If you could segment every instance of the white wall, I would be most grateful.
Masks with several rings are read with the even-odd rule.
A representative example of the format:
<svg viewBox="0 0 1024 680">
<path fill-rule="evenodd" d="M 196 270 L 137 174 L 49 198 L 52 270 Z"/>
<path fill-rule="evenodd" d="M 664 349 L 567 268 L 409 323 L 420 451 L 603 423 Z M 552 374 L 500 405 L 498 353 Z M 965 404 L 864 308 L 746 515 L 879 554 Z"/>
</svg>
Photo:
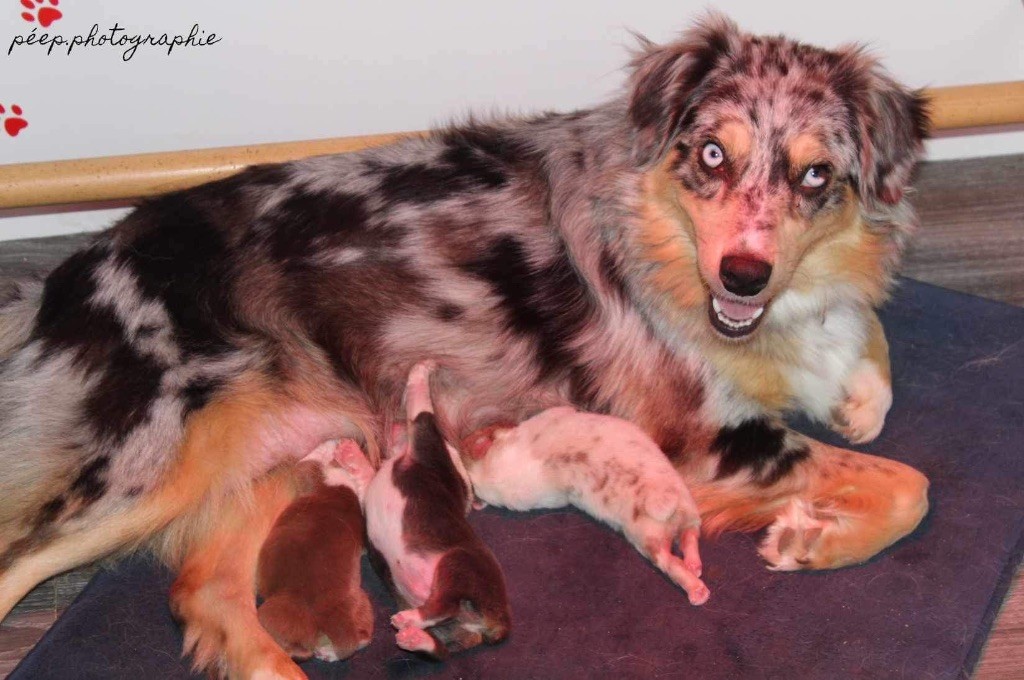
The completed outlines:
<svg viewBox="0 0 1024 680">
<path fill-rule="evenodd" d="M 78 49 L 69 56 L 56 49 L 49 57 L 38 47 L 17 47 L 7 55 L 12 36 L 28 32 L 18 1 L 6 0 L 0 14 L 0 104 L 20 103 L 31 125 L 14 139 L 0 132 L 0 163 L 7 163 L 314 138 L 424 128 L 471 110 L 521 112 L 584 106 L 599 101 L 621 85 L 630 27 L 656 40 L 667 40 L 708 5 L 701 1 L 680 0 L 624 3 L 618 0 L 484 2 L 480 0 L 436 0 L 429 2 L 183 0 L 141 3 L 136 0 L 61 0 L 59 7 L 66 15 L 47 30 L 70 38 L 97 23 L 105 31 L 116 21 L 130 33 L 187 33 L 193 22 L 223 38 L 216 46 L 176 50 L 170 57 L 157 48 L 142 48 L 126 63 L 115 48 Z M 827 46 L 853 41 L 869 42 L 898 77 L 914 87 L 1024 79 L 1024 7 L 1019 0 L 861 0 L 851 3 L 776 0 L 717 4 L 752 32 L 780 33 Z M 54 214 L 0 212 L 0 239 L 70 232 L 105 227 L 121 210 Z M 1024 152 L 1024 131 L 933 141 L 928 148 L 933 159 Z"/>
</svg>

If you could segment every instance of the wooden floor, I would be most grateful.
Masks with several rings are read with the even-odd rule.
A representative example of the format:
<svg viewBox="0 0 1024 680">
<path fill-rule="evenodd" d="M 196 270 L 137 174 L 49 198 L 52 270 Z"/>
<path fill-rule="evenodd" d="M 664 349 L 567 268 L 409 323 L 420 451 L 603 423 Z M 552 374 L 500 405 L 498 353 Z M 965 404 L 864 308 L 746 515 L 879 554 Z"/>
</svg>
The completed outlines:
<svg viewBox="0 0 1024 680">
<path fill-rule="evenodd" d="M 923 222 L 905 262 L 903 274 L 920 280 L 1024 307 L 1024 155 L 926 164 L 921 169 L 914 198 Z M 87 569 L 57 577 L 33 591 L 0 628 L 0 674 L 7 675 L 79 591 L 94 569 Z M 974 677 L 979 680 L 1024 680 L 1024 588 L 1017 580 L 999 615 Z M 27 241 L 0 243 L 0 279 L 47 271 L 58 264 L 68 253 L 87 239 L 84 235 Z"/>
<path fill-rule="evenodd" d="M 921 225 L 904 262 L 902 273 L 909 277 L 988 298 L 1024 306 L 1024 155 L 924 164 L 915 183 L 917 190 L 913 199 L 919 211 Z"/>
</svg>

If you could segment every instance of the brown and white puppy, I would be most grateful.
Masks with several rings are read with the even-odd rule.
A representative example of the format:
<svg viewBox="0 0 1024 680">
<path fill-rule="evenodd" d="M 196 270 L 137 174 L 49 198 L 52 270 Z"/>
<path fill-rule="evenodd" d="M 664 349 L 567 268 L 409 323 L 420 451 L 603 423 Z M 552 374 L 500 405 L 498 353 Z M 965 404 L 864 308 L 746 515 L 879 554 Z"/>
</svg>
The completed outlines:
<svg viewBox="0 0 1024 680">
<path fill-rule="evenodd" d="M 701 518 L 689 490 L 659 447 L 640 428 L 624 420 L 565 407 L 558 407 L 546 410 L 513 428 L 486 431 L 471 441 L 465 463 L 477 498 L 485 503 L 521 511 L 572 505 L 622 532 L 633 546 L 688 593 L 691 604 L 700 605 L 706 602 L 711 592 L 699 578 L 702 570 L 698 547 Z M 671 551 L 677 539 L 685 559 L 677 558 Z"/>
<path fill-rule="evenodd" d="M 302 672 L 259 626 L 251 595 L 258 549 L 292 490 L 282 471 L 327 439 L 356 438 L 373 464 L 400 406 L 408 367 L 426 355 L 444 363 L 436 394 L 443 430 L 454 441 L 492 423 L 521 421 L 547 408 L 566 404 L 634 421 L 665 451 L 697 500 L 705 530 L 770 528 L 761 552 L 775 569 L 819 569 L 862 562 L 914 529 L 928 510 L 928 480 L 904 464 L 811 441 L 787 429 L 783 416 L 793 410 L 830 423 L 853 442 L 878 434 L 891 400 L 886 340 L 873 308 L 883 300 L 916 217 L 905 195 L 927 125 L 924 102 L 857 47 L 823 49 L 785 39 L 751 35 L 713 14 L 667 45 L 642 44 L 620 94 L 588 110 L 459 125 L 378 149 L 253 168 L 223 180 L 149 200 L 51 273 L 43 286 L 19 286 L 0 297 L 0 612 L 7 612 L 36 582 L 126 546 L 150 545 L 180 572 L 171 597 L 196 667 L 299 678 Z"/>
<path fill-rule="evenodd" d="M 407 440 L 397 446 L 400 450 L 386 461 L 369 485 L 366 496 L 367 536 L 379 556 L 377 560 L 406 609 L 390 618 L 397 631 L 396 640 L 400 647 L 442 659 L 448 653 L 447 641 L 453 641 L 459 650 L 485 643 L 494 644 L 507 637 L 511 621 L 504 577 L 496 559 L 465 519 L 473 501 L 470 482 L 457 452 L 446 443 L 434 417 L 429 390 L 430 364 L 419 363 L 410 371 L 406 393 Z"/>
<path fill-rule="evenodd" d="M 368 596 L 361 587 L 360 563 L 364 545 L 364 527 L 361 500 L 355 489 L 349 486 L 347 475 L 339 478 L 331 469 L 334 458 L 363 457 L 358 444 L 350 439 L 320 447 L 299 465 L 311 490 L 295 500 L 278 518 L 259 553 L 257 591 L 265 599 L 258 610 L 259 621 L 288 654 L 300 660 L 313 656 L 326 661 L 345 659 L 370 643 L 373 627 L 373 612 Z"/>
</svg>

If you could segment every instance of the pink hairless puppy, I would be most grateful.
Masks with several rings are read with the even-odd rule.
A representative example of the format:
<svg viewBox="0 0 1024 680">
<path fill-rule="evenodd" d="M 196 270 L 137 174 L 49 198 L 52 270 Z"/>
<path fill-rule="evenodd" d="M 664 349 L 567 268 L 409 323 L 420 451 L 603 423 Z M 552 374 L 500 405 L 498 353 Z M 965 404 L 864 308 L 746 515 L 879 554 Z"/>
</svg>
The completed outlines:
<svg viewBox="0 0 1024 680">
<path fill-rule="evenodd" d="M 407 417 L 406 436 L 399 437 L 396 450 L 373 478 L 365 493 L 366 528 L 375 564 L 391 580 L 397 597 L 407 608 L 394 615 L 390 621 L 397 630 L 396 641 L 401 648 L 442 658 L 450 651 L 472 647 L 484 642 L 495 643 L 506 637 L 511 623 L 503 573 L 493 554 L 477 536 L 466 519 L 472 500 L 471 484 L 457 452 L 445 442 L 434 418 L 428 385 L 432 364 L 420 363 L 410 371 L 406 394 Z M 351 465 L 351 461 L 341 460 L 342 465 Z"/>
<path fill-rule="evenodd" d="M 466 439 L 466 465 L 478 500 L 517 511 L 573 505 L 622 532 L 634 547 L 685 590 L 692 605 L 704 604 L 711 594 L 700 578 L 702 568 L 698 550 L 700 519 L 696 504 L 681 478 L 660 449 L 638 426 L 618 418 L 577 411 L 569 406 L 548 409 L 513 428 L 487 428 Z M 671 552 L 676 539 L 684 556 L 682 560 Z"/>
</svg>

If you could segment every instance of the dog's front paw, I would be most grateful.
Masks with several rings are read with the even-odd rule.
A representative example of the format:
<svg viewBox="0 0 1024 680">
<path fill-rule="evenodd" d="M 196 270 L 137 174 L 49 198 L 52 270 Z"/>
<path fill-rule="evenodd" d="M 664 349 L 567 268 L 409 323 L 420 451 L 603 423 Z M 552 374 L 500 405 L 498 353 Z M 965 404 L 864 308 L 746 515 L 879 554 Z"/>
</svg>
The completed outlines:
<svg viewBox="0 0 1024 680">
<path fill-rule="evenodd" d="M 831 427 L 852 443 L 862 444 L 874 440 L 881 432 L 888 412 L 892 404 L 892 392 L 890 383 L 884 378 L 874 362 L 863 359 L 846 380 L 844 401 L 833 410 Z"/>
</svg>

